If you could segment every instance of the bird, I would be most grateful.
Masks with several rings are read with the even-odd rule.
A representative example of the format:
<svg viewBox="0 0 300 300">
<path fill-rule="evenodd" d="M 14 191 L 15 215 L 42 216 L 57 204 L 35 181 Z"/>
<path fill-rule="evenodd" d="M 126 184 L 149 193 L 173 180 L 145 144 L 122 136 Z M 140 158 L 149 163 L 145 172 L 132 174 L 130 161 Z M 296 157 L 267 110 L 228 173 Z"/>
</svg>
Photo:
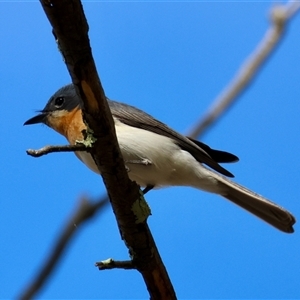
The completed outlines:
<svg viewBox="0 0 300 300">
<path fill-rule="evenodd" d="M 213 149 L 204 143 L 181 134 L 139 109 L 124 103 L 114 101 L 107 99 L 113 118 L 118 142 L 129 178 L 143 188 L 145 193 L 154 188 L 173 186 L 188 186 L 218 195 L 223 197 L 244 209 L 283 232 L 290 233 L 294 232 L 293 226 L 296 221 L 294 217 L 290 212 L 266 198 L 231 180 L 233 174 L 221 166 L 220 163 L 231 163 L 239 161 L 238 157 L 228 152 Z M 83 101 L 77 93 L 74 84 L 68 84 L 59 89 L 52 95 L 43 109 L 35 116 L 26 121 L 24 125 L 43 123 L 64 136 L 72 146 L 84 138 L 83 134 L 86 129 L 82 116 Z M 77 150 L 76 156 L 88 167 L 99 175 L 99 171 L 91 155 L 87 152 Z"/>
</svg>

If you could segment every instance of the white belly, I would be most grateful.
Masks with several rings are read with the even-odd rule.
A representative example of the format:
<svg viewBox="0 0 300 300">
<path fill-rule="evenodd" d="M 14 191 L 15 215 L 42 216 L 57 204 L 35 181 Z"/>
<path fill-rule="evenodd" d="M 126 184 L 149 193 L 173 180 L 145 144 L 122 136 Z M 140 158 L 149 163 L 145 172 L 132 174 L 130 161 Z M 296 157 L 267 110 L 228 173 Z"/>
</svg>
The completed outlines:
<svg viewBox="0 0 300 300">
<path fill-rule="evenodd" d="M 157 187 L 168 186 L 191 186 L 211 192 L 216 192 L 217 186 L 217 182 L 198 161 L 196 161 L 192 155 L 175 144 L 170 138 L 156 134 L 152 132 L 125 125 L 115 120 L 115 124 L 116 132 L 121 151 L 125 164 L 128 169 L 128 175 L 130 179 L 134 181 L 139 185 L 143 187 L 150 185 Z M 90 154 L 83 152 L 77 152 L 78 157 L 94 172 L 99 173 L 98 169 Z M 149 164 L 143 164 L 142 161 L 147 161 Z"/>
</svg>

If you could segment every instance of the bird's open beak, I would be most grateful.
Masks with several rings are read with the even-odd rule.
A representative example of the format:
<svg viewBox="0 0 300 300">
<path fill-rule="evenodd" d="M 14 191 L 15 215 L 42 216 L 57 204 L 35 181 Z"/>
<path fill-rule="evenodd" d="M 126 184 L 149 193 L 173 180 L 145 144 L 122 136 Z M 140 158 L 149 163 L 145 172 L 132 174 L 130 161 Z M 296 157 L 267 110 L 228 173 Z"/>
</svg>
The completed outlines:
<svg viewBox="0 0 300 300">
<path fill-rule="evenodd" d="M 42 113 L 26 121 L 23 125 L 29 125 L 41 123 L 45 123 L 47 115 L 46 113 Z"/>
</svg>

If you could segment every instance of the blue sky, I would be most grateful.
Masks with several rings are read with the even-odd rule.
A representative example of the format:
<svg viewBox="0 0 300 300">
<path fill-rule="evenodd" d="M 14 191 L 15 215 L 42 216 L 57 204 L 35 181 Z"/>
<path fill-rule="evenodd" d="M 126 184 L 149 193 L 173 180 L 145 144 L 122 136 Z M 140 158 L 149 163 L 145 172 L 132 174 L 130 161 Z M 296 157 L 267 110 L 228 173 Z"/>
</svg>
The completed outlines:
<svg viewBox="0 0 300 300">
<path fill-rule="evenodd" d="M 99 74 L 108 97 L 139 107 L 182 133 L 187 132 L 200 117 L 215 97 L 226 85 L 242 62 L 260 40 L 268 27 L 268 12 L 273 2 L 200 2 L 109 2 L 83 2 L 90 29 L 90 39 Z M 71 153 L 53 154 L 37 159 L 27 156 L 25 150 L 51 144 L 66 144 L 65 139 L 45 126 L 22 127 L 23 122 L 33 116 L 36 109 L 41 109 L 54 91 L 71 80 L 53 38 L 50 25 L 38 1 L 26 2 L 0 1 L 0 10 L 1 104 L 0 116 L 2 143 L 0 222 L 1 256 L 1 280 L 0 298 L 15 298 L 30 281 L 45 259 L 55 239 L 83 194 L 95 199 L 105 193 L 102 179 L 90 171 Z M 149 224 L 164 262 L 179 298 L 299 298 L 300 260 L 299 225 L 295 225 L 295 234 L 289 235 L 278 231 L 220 197 L 189 188 L 176 187 L 153 191 L 146 198 L 152 209 Z M 290 24 L 283 40 L 251 86 L 238 101 L 202 139 L 213 148 L 227 150 L 239 156 L 240 162 L 226 166 L 235 176 L 235 180 L 287 208 L 299 219 L 300 213 L 299 190 L 300 115 L 299 92 L 300 68 L 300 44 L 299 40 L 300 14 Z M 103 213 L 78 231 L 53 275 L 37 298 L 85 299 L 89 298 L 114 299 L 149 298 L 140 274 L 134 271 L 113 270 L 100 272 L 94 266 L 94 262 L 111 257 L 120 260 L 128 258 L 127 249 L 121 240 L 110 206 Z"/>
</svg>

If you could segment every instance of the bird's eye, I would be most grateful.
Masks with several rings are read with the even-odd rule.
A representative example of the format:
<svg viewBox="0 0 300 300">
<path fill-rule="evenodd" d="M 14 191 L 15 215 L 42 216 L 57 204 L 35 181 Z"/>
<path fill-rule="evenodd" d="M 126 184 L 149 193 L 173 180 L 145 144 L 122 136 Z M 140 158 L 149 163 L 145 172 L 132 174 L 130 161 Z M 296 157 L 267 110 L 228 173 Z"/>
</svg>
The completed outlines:
<svg viewBox="0 0 300 300">
<path fill-rule="evenodd" d="M 65 101 L 64 97 L 57 97 L 55 100 L 54 104 L 56 108 L 60 108 L 64 103 Z"/>
</svg>

